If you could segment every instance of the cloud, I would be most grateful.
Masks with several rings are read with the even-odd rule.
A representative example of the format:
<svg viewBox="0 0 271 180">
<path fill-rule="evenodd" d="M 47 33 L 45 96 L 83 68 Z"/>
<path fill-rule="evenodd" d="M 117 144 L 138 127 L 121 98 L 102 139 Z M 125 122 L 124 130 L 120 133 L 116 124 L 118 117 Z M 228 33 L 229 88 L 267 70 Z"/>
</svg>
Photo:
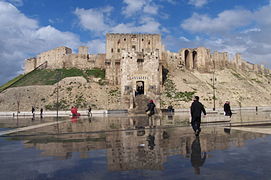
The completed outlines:
<svg viewBox="0 0 271 180">
<path fill-rule="evenodd" d="M 254 13 L 254 15 L 255 21 L 264 26 L 269 26 L 270 28 L 271 24 L 271 2 L 270 0 L 270 5 L 265 6 L 260 9 Z"/>
<path fill-rule="evenodd" d="M 44 47 L 41 49 L 49 49 L 53 47 L 56 47 L 60 45 L 62 46 L 66 46 L 74 48 L 79 47 L 81 43 L 78 36 L 70 32 L 63 32 L 58 30 L 51 26 L 45 26 L 47 27 L 42 27 L 35 31 L 34 35 L 34 39 L 42 45 Z"/>
<path fill-rule="evenodd" d="M 7 0 L 7 2 L 9 2 L 14 5 L 17 6 L 23 6 L 24 2 L 23 4 L 23 0 Z"/>
<path fill-rule="evenodd" d="M 167 2 L 174 5 L 177 4 L 178 0 L 159 0 L 162 1 Z"/>
<path fill-rule="evenodd" d="M 123 3 L 127 5 L 126 6 L 122 8 L 122 14 L 126 16 L 126 17 L 130 17 L 140 12 L 142 12 L 142 8 L 143 9 L 143 13 L 155 15 L 158 13 L 158 9 L 159 9 L 157 5 L 150 0 L 123 0 Z"/>
<path fill-rule="evenodd" d="M 185 20 L 184 21 L 181 25 L 182 28 L 186 30 L 191 32 L 212 33 L 224 33 L 232 30 L 241 26 L 243 26 L 247 25 L 251 22 L 251 18 L 253 17 L 251 12 L 247 10 L 228 10 L 220 13 L 214 18 L 213 19 L 207 15 L 194 13 L 191 17 Z"/>
<path fill-rule="evenodd" d="M 112 26 L 111 32 L 118 33 L 159 33 L 162 31 L 167 31 L 161 28 L 161 24 L 153 19 L 153 18 L 146 17 L 141 19 L 139 24 L 131 23 L 124 24 L 122 23 L 117 25 L 113 27 Z"/>
<path fill-rule="evenodd" d="M 149 5 L 147 5 L 143 8 L 143 12 L 146 13 L 150 14 L 155 15 L 158 13 L 158 6 L 156 6 L 148 4 Z"/>
<path fill-rule="evenodd" d="M 87 9 L 81 9 L 77 8 L 74 13 L 78 18 L 79 20 L 79 25 L 85 29 L 90 31 L 97 35 L 103 35 L 108 32 L 119 33 L 156 33 L 167 32 L 166 28 L 162 27 L 161 24 L 152 17 L 148 15 L 144 15 L 144 13 L 140 16 L 139 16 L 134 20 L 130 22 L 124 23 L 115 23 L 114 21 L 110 20 L 110 14 L 113 9 L 114 8 L 107 7 L 105 8 L 101 8 L 95 9 L 97 8 Z M 147 11 L 149 11 L 149 14 L 153 14 L 157 11 L 148 5 L 141 9 L 142 12 Z"/>
<path fill-rule="evenodd" d="M 105 40 L 103 39 L 95 39 L 93 40 L 92 40 L 86 43 L 86 46 L 90 48 L 89 49 L 90 53 L 94 54 L 99 53 L 104 53 L 105 51 Z"/>
<path fill-rule="evenodd" d="M 179 39 L 186 42 L 190 42 L 191 41 L 187 38 L 183 36 L 182 35 Z"/>
<path fill-rule="evenodd" d="M 111 32 L 116 33 L 159 33 L 160 31 L 159 26 L 160 28 L 160 24 L 159 23 L 155 21 L 152 21 L 138 26 L 134 26 L 136 25 L 132 23 L 124 24 L 119 24 L 116 26 L 112 28 Z"/>
<path fill-rule="evenodd" d="M 261 32 L 261 29 L 257 28 L 250 28 L 252 29 L 247 29 L 241 32 L 241 33 L 245 33 L 246 34 L 252 32 Z"/>
<path fill-rule="evenodd" d="M 192 5 L 196 7 L 201 7 L 208 3 L 208 0 L 189 0 L 188 3 L 188 4 Z"/>
<path fill-rule="evenodd" d="M 76 48 L 81 44 L 78 36 L 72 33 L 68 32 L 62 32 L 58 30 L 51 26 L 40 27 L 37 21 L 33 19 L 27 17 L 23 14 L 13 5 L 7 2 L 0 2 L 0 10 L 1 14 L 0 19 L 0 62 L 3 67 L 0 72 L 0 78 L 1 76 L 0 84 L 4 83 L 20 73 L 22 73 L 23 67 L 24 59 L 34 56 L 41 52 L 46 51 L 53 48 L 64 45 L 72 48 Z"/>
<path fill-rule="evenodd" d="M 271 21 L 269 17 L 271 16 L 271 5 L 269 4 L 257 9 L 253 11 L 246 10 L 242 9 L 236 9 L 223 11 L 213 18 L 205 14 L 200 14 L 194 13 L 191 17 L 187 19 L 182 22 L 181 27 L 194 35 L 201 37 L 201 38 L 197 40 L 195 39 L 190 41 L 194 41 L 195 47 L 200 46 L 204 46 L 213 50 L 224 51 L 233 54 L 237 53 L 241 53 L 244 58 L 248 61 L 254 63 L 260 64 L 264 64 L 271 69 L 271 51 L 270 53 L 271 45 L 270 46 L 271 38 Z M 179 39 L 182 43 L 182 45 L 190 45 L 191 43 L 183 39 Z M 180 44 L 180 42 L 175 41 L 175 44 Z M 174 44 L 170 46 L 174 47 Z"/>
<path fill-rule="evenodd" d="M 107 21 L 107 18 L 113 9 L 112 7 L 108 6 L 107 7 L 98 9 L 84 9 L 76 8 L 76 10 L 74 12 L 75 15 L 77 15 L 80 21 L 79 23 L 83 28 L 96 32 L 102 32 L 107 31 L 107 30 L 109 27 L 109 25 Z"/>
</svg>

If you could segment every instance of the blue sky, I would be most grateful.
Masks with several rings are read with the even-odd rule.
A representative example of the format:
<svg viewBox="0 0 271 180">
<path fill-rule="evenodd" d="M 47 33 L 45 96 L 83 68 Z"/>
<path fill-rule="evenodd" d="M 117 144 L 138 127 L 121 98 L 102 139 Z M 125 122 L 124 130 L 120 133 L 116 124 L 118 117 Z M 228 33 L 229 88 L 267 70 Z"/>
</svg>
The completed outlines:
<svg viewBox="0 0 271 180">
<path fill-rule="evenodd" d="M 105 35 L 108 32 L 123 33 L 161 33 L 166 49 L 177 53 L 181 48 L 193 48 L 201 46 L 205 46 L 213 51 L 223 51 L 228 52 L 232 55 L 236 53 L 241 53 L 243 58 L 249 62 L 266 65 L 267 67 L 271 67 L 271 0 L 98 0 L 0 0 L 0 61 L 3 67 L 0 72 L 0 85 L 22 72 L 24 59 L 35 56 L 40 53 L 59 46 L 67 46 L 71 48 L 76 52 L 78 46 L 84 45 L 89 47 L 89 53 L 104 53 L 105 45 Z"/>
</svg>

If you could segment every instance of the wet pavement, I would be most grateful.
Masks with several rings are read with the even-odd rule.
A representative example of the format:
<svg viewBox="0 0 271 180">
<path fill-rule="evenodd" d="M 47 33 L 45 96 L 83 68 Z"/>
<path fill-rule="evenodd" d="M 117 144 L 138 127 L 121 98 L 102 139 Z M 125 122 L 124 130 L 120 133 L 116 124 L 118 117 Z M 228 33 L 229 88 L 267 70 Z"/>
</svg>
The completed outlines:
<svg viewBox="0 0 271 180">
<path fill-rule="evenodd" d="M 10 129 L 14 130 L 24 127 L 30 127 L 30 129 L 6 134 L 0 137 L 0 179 L 256 179 L 270 179 L 271 173 L 269 169 L 271 156 L 271 136 L 267 133 L 257 133 L 252 130 L 233 129 L 235 124 L 270 123 L 270 112 L 242 112 L 234 114 L 230 122 L 228 117 L 218 114 L 209 114 L 203 122 L 200 137 L 196 138 L 189 124 L 189 113 L 165 114 L 161 117 L 155 117 L 149 120 L 144 116 L 113 115 L 109 116 L 94 117 L 67 118 L 57 119 L 53 118 L 33 119 L 24 118 L 14 119 L 0 118 L 0 133 Z M 270 131 L 271 125 L 254 127 Z"/>
</svg>

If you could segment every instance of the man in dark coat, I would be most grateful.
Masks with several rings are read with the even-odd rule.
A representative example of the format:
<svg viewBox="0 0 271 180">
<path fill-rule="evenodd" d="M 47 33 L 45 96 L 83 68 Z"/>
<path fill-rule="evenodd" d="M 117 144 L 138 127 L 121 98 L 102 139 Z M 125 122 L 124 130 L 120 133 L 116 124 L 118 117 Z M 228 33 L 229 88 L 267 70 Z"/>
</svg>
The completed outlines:
<svg viewBox="0 0 271 180">
<path fill-rule="evenodd" d="M 204 106 L 199 101 L 199 97 L 197 96 L 194 97 L 194 102 L 192 104 L 190 108 L 191 116 L 191 124 L 196 136 L 198 136 L 201 130 L 200 128 L 201 118 L 201 113 L 203 112 L 205 116 L 206 114 L 206 112 Z"/>
<path fill-rule="evenodd" d="M 35 111 L 35 110 L 34 106 L 32 106 L 32 111 L 31 109 L 32 113 L 33 115 Z"/>
<path fill-rule="evenodd" d="M 153 101 L 154 100 L 150 100 L 148 104 L 147 103 L 147 108 L 146 112 L 147 112 L 149 117 L 150 117 L 155 114 L 155 106 L 156 106 Z"/>
<path fill-rule="evenodd" d="M 224 103 L 224 108 L 225 116 L 230 116 L 231 118 L 232 114 L 230 106 L 230 102 L 228 101 L 226 101 L 225 105 Z"/>
</svg>

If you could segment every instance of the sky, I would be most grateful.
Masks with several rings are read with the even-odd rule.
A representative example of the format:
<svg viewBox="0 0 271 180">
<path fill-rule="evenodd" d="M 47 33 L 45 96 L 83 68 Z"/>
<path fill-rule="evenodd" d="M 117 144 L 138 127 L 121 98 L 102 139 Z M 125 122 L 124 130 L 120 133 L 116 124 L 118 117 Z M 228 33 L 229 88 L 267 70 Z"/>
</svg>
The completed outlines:
<svg viewBox="0 0 271 180">
<path fill-rule="evenodd" d="M 15 77 L 23 72 L 24 59 L 34 57 L 40 53 L 61 46 L 71 47 L 76 54 L 78 46 L 89 46 L 89 54 L 105 53 L 105 33 L 157 33 L 161 34 L 163 43 L 168 51 L 177 52 L 182 48 L 195 48 L 201 46 L 211 49 L 211 51 L 228 52 L 231 57 L 236 53 L 240 53 L 244 59 L 252 63 L 265 65 L 271 69 L 271 0 L 97 0 L 0 0 L 0 62 L 2 66 L 0 73 L 0 85 Z"/>
</svg>

